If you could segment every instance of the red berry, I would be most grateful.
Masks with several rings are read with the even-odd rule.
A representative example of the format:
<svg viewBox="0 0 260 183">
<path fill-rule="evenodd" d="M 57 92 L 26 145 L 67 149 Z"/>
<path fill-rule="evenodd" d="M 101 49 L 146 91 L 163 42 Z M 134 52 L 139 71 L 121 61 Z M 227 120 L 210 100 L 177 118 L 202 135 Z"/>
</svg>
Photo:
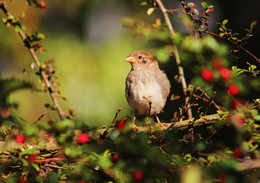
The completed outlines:
<svg viewBox="0 0 260 183">
<path fill-rule="evenodd" d="M 239 86 L 236 84 L 230 84 L 228 88 L 229 91 L 231 95 L 238 95 L 240 91 Z"/>
<path fill-rule="evenodd" d="M 30 162 L 34 162 L 36 159 L 37 155 L 35 154 L 30 154 L 28 157 L 28 161 Z"/>
<path fill-rule="evenodd" d="M 40 7 L 44 9 L 48 9 L 48 7 L 46 6 L 44 1 L 40 1 L 42 2 L 39 4 L 39 8 Z"/>
<path fill-rule="evenodd" d="M 88 142 L 89 142 L 90 138 L 88 134 L 87 133 L 83 133 L 79 135 L 77 139 L 77 143 L 80 145 L 82 145 Z"/>
<path fill-rule="evenodd" d="M 86 181 L 82 180 L 78 180 L 77 183 L 86 183 Z"/>
<path fill-rule="evenodd" d="M 245 118 L 236 114 L 235 114 L 231 116 L 231 119 L 234 125 L 238 127 L 242 127 L 245 123 L 246 122 Z"/>
<path fill-rule="evenodd" d="M 120 121 L 116 123 L 115 127 L 119 130 L 123 130 L 125 127 L 127 122 L 127 118 L 125 118 Z"/>
<path fill-rule="evenodd" d="M 225 183 L 227 180 L 227 175 L 223 173 L 219 175 L 218 174 L 218 179 L 217 183 Z"/>
<path fill-rule="evenodd" d="M 26 183 L 26 177 L 21 177 L 18 179 L 18 183 Z"/>
<path fill-rule="evenodd" d="M 211 13 L 214 11 L 214 8 L 210 8 L 208 12 Z"/>
<path fill-rule="evenodd" d="M 223 67 L 222 62 L 221 60 L 217 59 L 216 58 L 213 62 L 213 68 L 217 70 L 221 69 Z"/>
<path fill-rule="evenodd" d="M 24 135 L 17 135 L 15 139 L 15 142 L 19 144 L 21 144 L 25 142 L 26 138 Z"/>
<path fill-rule="evenodd" d="M 143 172 L 141 171 L 135 171 L 133 174 L 133 179 L 137 181 L 141 180 L 143 177 Z"/>
<path fill-rule="evenodd" d="M 211 70 L 207 69 L 203 69 L 201 73 L 202 78 L 207 82 L 211 82 L 213 80 L 214 76 L 214 74 Z"/>
<path fill-rule="evenodd" d="M 222 78 L 226 81 L 230 80 L 232 76 L 232 74 L 231 70 L 225 67 L 224 67 L 220 69 L 219 72 L 219 73 L 221 77 Z"/>
<path fill-rule="evenodd" d="M 10 116 L 11 112 L 11 110 L 7 108 L 7 109 L 4 110 L 3 113 L 4 116 Z"/>
<path fill-rule="evenodd" d="M 241 158 L 243 154 L 241 148 L 239 147 L 237 147 L 233 149 L 233 157 L 236 158 Z"/>
<path fill-rule="evenodd" d="M 52 120 L 48 120 L 47 122 L 49 125 L 53 124 L 53 121 Z"/>
<path fill-rule="evenodd" d="M 251 23 L 253 24 L 257 24 L 258 21 L 256 20 Z"/>
<path fill-rule="evenodd" d="M 114 154 L 116 155 L 113 155 L 111 160 L 114 165 L 118 160 L 119 157 L 118 154 Z"/>
</svg>

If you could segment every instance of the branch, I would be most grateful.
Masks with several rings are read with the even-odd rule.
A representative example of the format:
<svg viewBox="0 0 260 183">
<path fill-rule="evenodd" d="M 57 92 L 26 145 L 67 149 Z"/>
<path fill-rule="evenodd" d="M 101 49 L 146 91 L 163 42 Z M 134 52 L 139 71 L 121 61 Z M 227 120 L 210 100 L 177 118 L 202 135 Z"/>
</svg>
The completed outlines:
<svg viewBox="0 0 260 183">
<path fill-rule="evenodd" d="M 184 96 L 185 94 L 185 102 L 186 106 L 188 106 L 189 96 L 187 94 L 187 86 L 185 78 L 184 73 L 183 67 L 181 66 L 181 62 L 179 54 L 178 49 L 175 45 L 173 48 L 173 53 L 174 51 L 175 59 L 178 67 L 179 77 L 182 85 Z M 167 13 L 167 9 L 166 9 L 161 1 L 162 0 L 156 0 L 156 2 L 161 10 L 163 14 L 166 24 L 167 25 L 170 32 L 173 38 L 176 34 L 173 29 L 170 19 Z M 188 119 L 191 119 L 192 117 L 192 112 L 190 107 L 187 112 L 188 114 Z"/>
<path fill-rule="evenodd" d="M 142 126 L 136 126 L 138 127 L 132 130 L 137 133 L 143 132 L 146 132 L 151 134 L 159 132 L 163 133 L 162 132 L 171 128 L 175 128 L 177 130 L 184 130 L 189 128 L 190 127 L 194 127 L 204 125 L 208 125 L 219 122 L 220 121 L 227 118 L 227 115 L 220 116 L 219 114 L 211 114 L 213 115 L 209 115 L 203 116 L 197 119 L 194 118 L 185 120 L 181 120 L 177 122 L 165 123 L 161 123 L 161 125 L 155 124 L 156 125 Z M 102 139 L 108 137 L 113 131 L 118 130 L 114 127 L 112 126 L 109 128 L 103 128 L 96 130 L 95 130 L 88 132 L 89 135 L 93 142 L 96 139 Z M 12 141 L 0 141 L 0 149 L 4 152 L 12 151 L 12 149 L 20 149 L 27 146 L 24 144 L 17 144 L 16 142 Z M 56 141 L 55 136 L 49 136 L 48 139 L 48 143 L 47 140 L 45 144 L 47 152 L 49 150 L 57 150 L 61 148 Z M 35 150 L 42 148 L 42 144 L 37 144 L 33 146 L 37 149 Z"/>
<path fill-rule="evenodd" d="M 64 112 L 61 109 L 57 100 L 55 92 L 54 92 L 48 79 L 48 76 L 45 71 L 41 69 L 41 64 L 33 48 L 25 46 L 28 48 L 28 49 L 33 59 L 36 64 L 40 69 L 40 75 L 43 79 L 44 82 L 47 87 L 49 93 L 54 104 L 55 108 L 57 111 L 61 120 L 64 120 L 65 118 Z M 0 8 L 7 17 L 9 17 L 14 16 L 6 9 L 5 2 L 1 1 L 0 1 Z M 17 33 L 23 41 L 25 43 L 27 42 L 26 39 L 27 38 L 25 34 L 21 28 Z"/>
<path fill-rule="evenodd" d="M 258 61 L 259 64 L 260 62 L 260 60 L 254 55 L 243 47 L 242 46 L 238 47 L 240 48 L 251 56 L 256 60 Z M 206 33 L 219 38 L 224 39 L 226 38 L 224 37 L 223 37 L 217 34 L 210 32 L 206 31 Z M 235 45 L 236 45 L 236 43 L 230 39 L 228 41 Z"/>
<path fill-rule="evenodd" d="M 260 159 L 254 159 L 250 160 L 246 160 L 242 162 L 238 163 L 238 170 L 243 171 L 253 169 L 259 169 L 260 167 Z"/>
<path fill-rule="evenodd" d="M 204 125 L 208 125 L 220 121 L 220 115 L 218 114 L 214 114 L 210 115 L 204 116 L 196 120 L 194 118 L 181 121 L 174 123 L 162 123 L 162 125 L 144 126 L 138 126 L 136 130 L 136 132 L 148 132 L 153 133 L 161 131 L 161 132 L 170 128 L 176 128 L 174 129 L 184 130 L 189 128 L 190 127 L 194 127 Z M 224 118 L 228 117 L 224 115 L 221 119 Z"/>
</svg>

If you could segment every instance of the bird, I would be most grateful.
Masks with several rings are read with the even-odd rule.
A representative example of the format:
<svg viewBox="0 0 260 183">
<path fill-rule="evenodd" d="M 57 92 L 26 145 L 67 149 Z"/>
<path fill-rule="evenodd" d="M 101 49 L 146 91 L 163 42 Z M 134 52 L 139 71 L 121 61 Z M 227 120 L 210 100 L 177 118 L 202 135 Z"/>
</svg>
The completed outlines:
<svg viewBox="0 0 260 183">
<path fill-rule="evenodd" d="M 170 92 L 170 88 L 171 86 L 166 74 L 159 68 L 158 62 L 155 56 L 151 53 L 147 51 L 143 50 L 137 50 L 133 52 L 124 60 L 130 63 L 132 67 L 126 78 L 125 85 L 125 96 L 129 105 L 135 113 L 132 124 L 133 128 L 137 127 L 135 124 L 135 118 L 154 117 L 156 118 L 158 124 L 161 125 L 160 121 L 157 115 L 161 112 L 165 105 L 168 96 Z"/>
</svg>

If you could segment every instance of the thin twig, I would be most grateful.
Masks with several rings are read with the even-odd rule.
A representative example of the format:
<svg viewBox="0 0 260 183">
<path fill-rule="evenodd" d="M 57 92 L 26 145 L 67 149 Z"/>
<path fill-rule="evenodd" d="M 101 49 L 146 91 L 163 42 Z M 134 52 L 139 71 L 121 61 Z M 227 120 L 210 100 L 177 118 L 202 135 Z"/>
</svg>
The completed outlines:
<svg viewBox="0 0 260 183">
<path fill-rule="evenodd" d="M 175 57 L 176 62 L 178 67 L 179 77 L 181 81 L 182 86 L 185 97 L 185 103 L 188 107 L 189 96 L 187 94 L 187 87 L 186 80 L 185 80 L 183 67 L 182 67 L 180 58 L 179 54 L 178 49 L 175 45 L 173 48 L 173 50 Z M 165 21 L 166 25 L 167 25 L 170 32 L 173 38 L 176 34 L 173 28 L 169 17 L 167 13 L 167 9 L 166 9 L 161 1 L 162 0 L 156 0 L 157 3 L 163 14 Z M 190 107 L 187 112 L 188 116 L 188 119 L 191 119 L 192 117 L 192 112 Z"/>
<path fill-rule="evenodd" d="M 59 169 L 66 169 L 66 168 L 55 165 L 47 164 L 42 166 L 47 167 L 49 167 Z"/>
<path fill-rule="evenodd" d="M 243 47 L 241 46 L 238 47 L 240 48 L 251 56 L 256 60 L 258 61 L 259 64 L 260 62 L 260 60 L 254 55 Z M 224 39 L 226 38 L 224 37 L 219 35 L 211 32 L 206 31 L 206 33 L 219 38 Z M 230 42 L 235 45 L 237 44 L 233 41 L 231 40 L 227 40 Z"/>
<path fill-rule="evenodd" d="M 113 121 L 112 121 L 110 126 L 112 126 L 116 120 L 119 114 L 122 109 L 123 108 L 118 108 L 117 110 L 116 108 L 116 113 L 114 118 Z"/>
<path fill-rule="evenodd" d="M 38 119 L 36 120 L 31 124 L 34 125 L 35 124 L 39 121 L 43 119 L 43 118 L 46 114 L 47 113 L 43 113 L 40 117 L 36 118 Z"/>
<path fill-rule="evenodd" d="M 151 116 L 151 112 L 152 102 L 149 98 L 150 97 L 147 97 L 143 96 L 144 99 L 147 100 L 148 104 L 147 107 L 149 116 Z"/>
<path fill-rule="evenodd" d="M 110 127 L 103 126 L 103 130 L 104 130 L 101 134 L 100 132 L 100 137 L 103 138 L 105 138 L 108 133 L 108 131 L 110 128 L 115 126 L 115 124 L 114 124 L 119 114 L 122 109 L 123 108 L 118 108 L 117 110 L 116 108 L 116 113 L 114 118 L 110 125 L 108 126 Z"/>
<path fill-rule="evenodd" d="M 47 75 L 43 69 L 41 69 L 41 64 L 33 48 L 31 48 L 27 47 L 33 59 L 36 64 L 40 69 L 41 78 L 42 77 L 44 82 L 47 87 L 49 93 L 56 109 L 58 113 L 61 120 L 64 120 L 65 118 L 63 111 L 62 111 L 56 98 L 56 95 L 52 88 Z M 12 16 L 12 14 L 6 10 L 5 2 L 1 1 L 0 2 L 0 7 L 6 16 L 8 17 Z M 26 42 L 26 38 L 27 38 L 25 34 L 21 28 L 18 32 L 18 34 L 23 41 L 25 44 Z"/>
<path fill-rule="evenodd" d="M 197 98 L 199 98 L 205 101 L 206 102 L 208 102 L 210 100 L 212 101 L 210 103 L 214 105 L 218 110 L 222 112 L 222 110 L 225 110 L 226 112 L 226 109 L 216 104 L 214 100 L 211 99 L 209 95 L 207 95 L 207 93 L 200 88 L 196 88 L 196 90 L 200 91 L 202 94 L 203 95 L 199 96 L 193 93 L 193 96 Z M 206 99 L 202 96 L 205 96 L 209 99 Z"/>
<path fill-rule="evenodd" d="M 193 94 L 194 97 L 204 100 L 206 102 L 211 102 L 209 103 L 214 105 L 214 107 L 215 107 L 220 111 L 222 112 L 222 110 L 227 110 L 223 108 L 224 107 L 218 106 L 211 98 L 210 100 L 206 99 L 205 98 L 195 94 Z"/>
</svg>

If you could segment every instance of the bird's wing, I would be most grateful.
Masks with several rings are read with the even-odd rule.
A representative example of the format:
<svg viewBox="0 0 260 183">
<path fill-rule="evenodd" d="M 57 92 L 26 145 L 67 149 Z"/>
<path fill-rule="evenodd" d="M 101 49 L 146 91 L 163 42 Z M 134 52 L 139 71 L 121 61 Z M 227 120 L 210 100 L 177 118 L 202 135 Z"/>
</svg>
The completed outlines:
<svg viewBox="0 0 260 183">
<path fill-rule="evenodd" d="M 131 94 L 131 90 L 132 76 L 132 72 L 130 72 L 127 77 L 126 79 L 125 86 L 125 95 L 128 102 Z"/>
<path fill-rule="evenodd" d="M 170 92 L 170 83 L 166 75 L 162 70 L 159 77 L 157 77 L 157 81 L 160 83 L 162 91 L 162 94 L 164 98 L 167 98 Z"/>
</svg>

